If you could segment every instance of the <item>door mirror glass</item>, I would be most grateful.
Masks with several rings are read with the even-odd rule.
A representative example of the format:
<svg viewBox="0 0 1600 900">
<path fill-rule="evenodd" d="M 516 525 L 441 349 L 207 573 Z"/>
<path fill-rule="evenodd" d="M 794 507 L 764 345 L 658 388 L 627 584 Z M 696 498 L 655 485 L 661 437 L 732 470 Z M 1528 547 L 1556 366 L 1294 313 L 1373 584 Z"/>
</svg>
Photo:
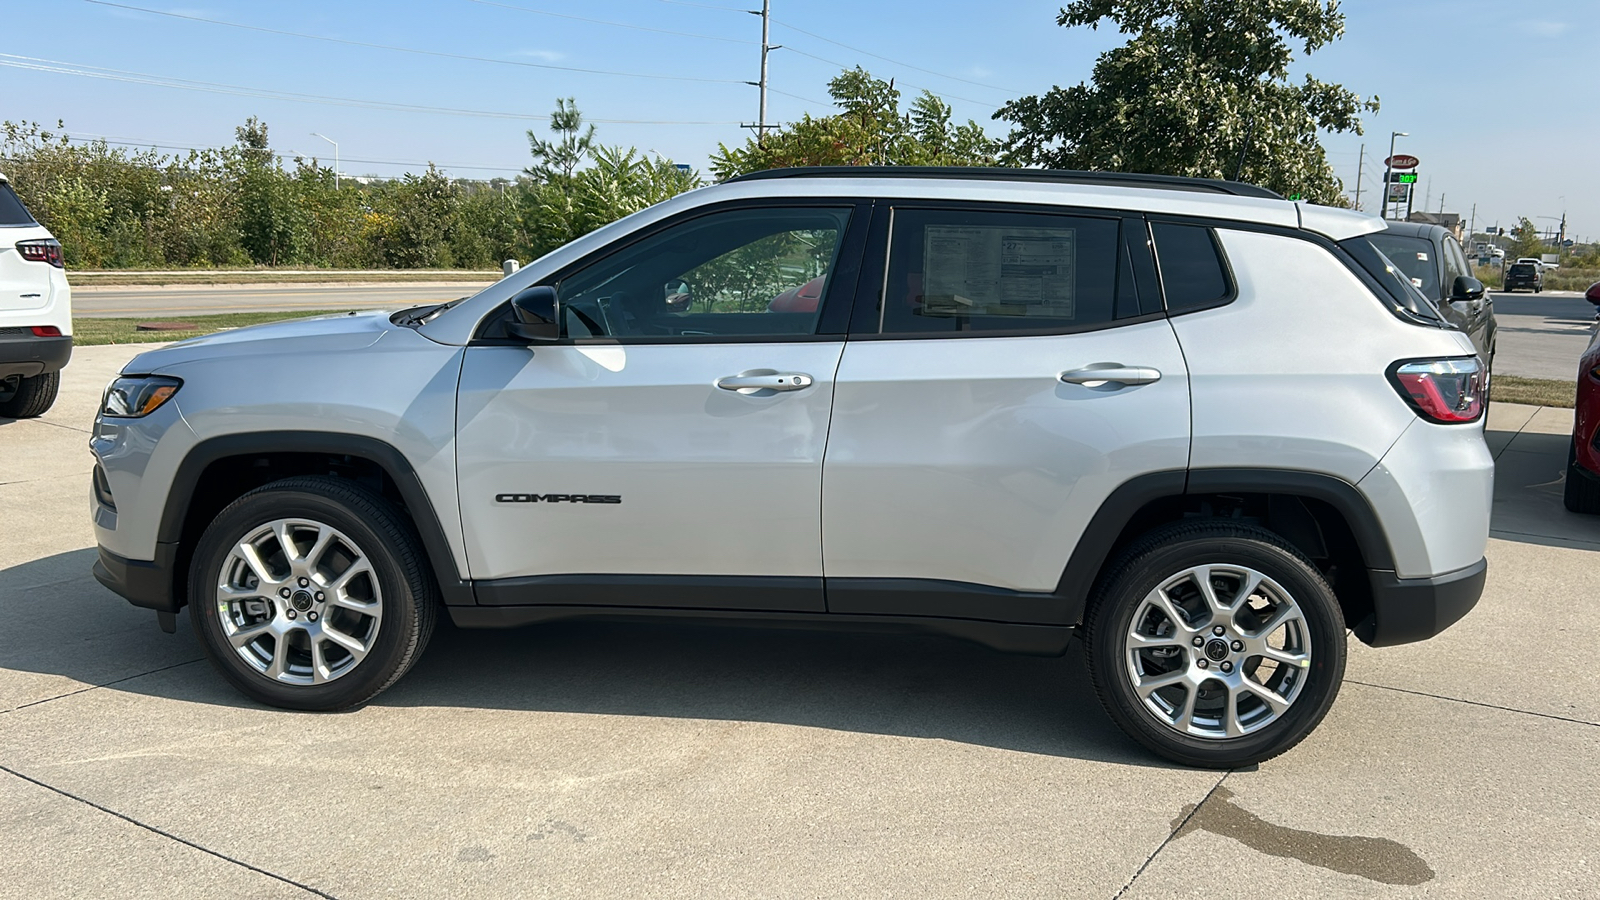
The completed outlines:
<svg viewBox="0 0 1600 900">
<path fill-rule="evenodd" d="M 1485 286 L 1474 277 L 1463 275 L 1454 279 L 1450 301 L 1474 301 L 1482 299 L 1485 293 Z"/>
<path fill-rule="evenodd" d="M 552 341 L 560 338 L 560 327 L 557 312 L 557 291 L 550 286 L 538 285 L 523 290 L 512 298 L 511 305 L 513 316 L 506 328 L 513 337 L 531 341 Z"/>
<path fill-rule="evenodd" d="M 664 287 L 664 305 L 669 312 L 688 312 L 693 302 L 692 288 L 688 283 L 681 280 L 674 280 L 667 283 Z"/>
</svg>

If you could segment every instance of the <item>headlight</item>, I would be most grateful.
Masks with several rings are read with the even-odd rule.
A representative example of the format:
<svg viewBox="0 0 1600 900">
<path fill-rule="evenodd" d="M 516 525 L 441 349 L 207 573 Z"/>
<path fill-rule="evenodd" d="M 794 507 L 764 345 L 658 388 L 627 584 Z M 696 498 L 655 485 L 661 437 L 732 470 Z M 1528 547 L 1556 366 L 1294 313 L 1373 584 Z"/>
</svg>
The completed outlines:
<svg viewBox="0 0 1600 900">
<path fill-rule="evenodd" d="M 131 376 L 116 378 L 107 386 L 100 411 L 103 416 L 118 418 L 137 418 L 145 416 L 159 408 L 173 397 L 182 384 L 181 380 L 164 376 Z"/>
</svg>

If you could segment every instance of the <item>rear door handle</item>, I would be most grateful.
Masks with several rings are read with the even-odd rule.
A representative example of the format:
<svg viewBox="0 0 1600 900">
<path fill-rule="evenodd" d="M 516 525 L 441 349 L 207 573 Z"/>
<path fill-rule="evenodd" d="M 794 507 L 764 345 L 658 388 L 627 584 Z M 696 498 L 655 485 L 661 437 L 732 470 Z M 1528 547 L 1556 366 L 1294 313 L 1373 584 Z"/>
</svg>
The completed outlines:
<svg viewBox="0 0 1600 900">
<path fill-rule="evenodd" d="M 814 382 L 813 377 L 805 373 L 774 373 L 727 376 L 717 379 L 715 385 L 720 389 L 747 394 L 752 394 L 762 391 L 791 391 L 802 390 L 811 386 Z"/>
<path fill-rule="evenodd" d="M 1160 371 L 1151 367 L 1135 367 L 1125 366 L 1115 363 L 1095 363 L 1083 368 L 1063 372 L 1059 377 L 1062 382 L 1093 387 L 1098 387 L 1109 384 L 1138 385 L 1153 383 L 1160 380 L 1162 376 Z"/>
</svg>

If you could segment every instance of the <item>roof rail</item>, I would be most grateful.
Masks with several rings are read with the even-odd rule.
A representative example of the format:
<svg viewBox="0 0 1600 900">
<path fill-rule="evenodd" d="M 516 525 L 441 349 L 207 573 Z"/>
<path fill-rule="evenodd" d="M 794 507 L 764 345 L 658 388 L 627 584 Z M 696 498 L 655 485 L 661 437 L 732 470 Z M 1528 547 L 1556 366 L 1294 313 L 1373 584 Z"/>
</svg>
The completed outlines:
<svg viewBox="0 0 1600 900">
<path fill-rule="evenodd" d="M 1136 173 L 988 167 L 892 166 L 804 166 L 763 170 L 734 177 L 729 182 L 808 177 L 966 179 L 1096 185 L 1228 194 L 1238 196 L 1283 200 L 1282 195 L 1262 187 L 1241 182 Z"/>
</svg>

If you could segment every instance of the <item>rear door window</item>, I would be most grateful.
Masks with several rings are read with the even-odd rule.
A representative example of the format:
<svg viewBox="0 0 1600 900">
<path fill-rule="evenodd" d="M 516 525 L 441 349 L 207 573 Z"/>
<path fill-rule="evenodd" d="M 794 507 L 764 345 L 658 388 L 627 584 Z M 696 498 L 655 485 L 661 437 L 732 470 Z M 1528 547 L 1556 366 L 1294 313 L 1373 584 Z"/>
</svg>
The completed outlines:
<svg viewBox="0 0 1600 900">
<path fill-rule="evenodd" d="M 0 226 L 31 226 L 37 224 L 31 215 L 23 205 L 9 184 L 0 183 Z"/>
<path fill-rule="evenodd" d="M 883 334 L 953 334 L 983 332 L 995 334 L 1061 333 L 1106 325 L 1119 318 L 1140 315 L 1133 267 L 1120 258 L 1122 219 L 1111 217 L 968 209 L 895 209 L 880 327 Z"/>
<path fill-rule="evenodd" d="M 1177 313 L 1214 306 L 1228 301 L 1233 296 L 1233 288 L 1214 236 L 1208 227 L 1155 222 L 1151 226 L 1162 286 L 1169 312 Z"/>
</svg>

